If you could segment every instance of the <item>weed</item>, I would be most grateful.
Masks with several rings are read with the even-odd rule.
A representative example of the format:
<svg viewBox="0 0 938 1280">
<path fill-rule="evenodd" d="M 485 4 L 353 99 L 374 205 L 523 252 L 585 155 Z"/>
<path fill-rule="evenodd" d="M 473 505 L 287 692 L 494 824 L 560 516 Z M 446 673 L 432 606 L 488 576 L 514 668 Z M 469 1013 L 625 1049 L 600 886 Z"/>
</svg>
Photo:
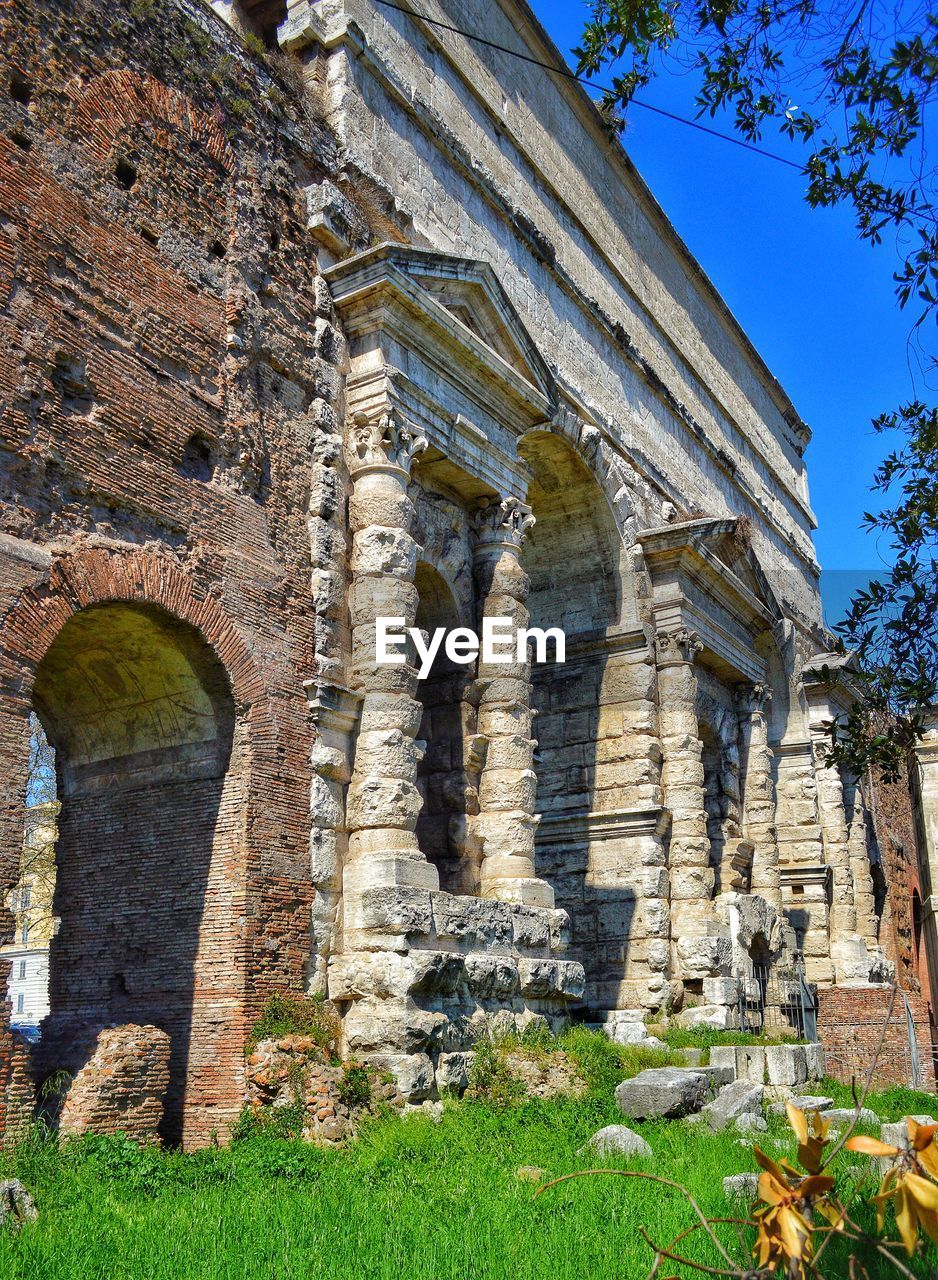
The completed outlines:
<svg viewBox="0 0 938 1280">
<path fill-rule="evenodd" d="M 351 1110 L 364 1108 L 370 1105 L 372 1100 L 372 1088 L 367 1069 L 360 1064 L 350 1063 L 344 1069 L 343 1074 L 339 1082 L 337 1091 L 340 1102 Z"/>
<path fill-rule="evenodd" d="M 245 1052 L 249 1055 L 260 1041 L 267 1039 L 275 1039 L 294 1034 L 310 1039 L 331 1058 L 335 1059 L 339 1034 L 338 1020 L 333 1010 L 321 996 L 308 997 L 286 992 L 272 994 L 266 1002 L 260 1017 L 254 1025 L 247 1040 Z"/>
<path fill-rule="evenodd" d="M 38 1090 L 38 1097 L 44 1101 L 57 1101 L 65 1095 L 73 1079 L 72 1073 L 63 1068 L 59 1068 L 50 1072 L 43 1080 Z"/>
<path fill-rule="evenodd" d="M 243 44 L 248 51 L 256 56 L 263 57 L 267 51 L 265 44 L 256 34 L 250 32 L 243 34 Z"/>
<path fill-rule="evenodd" d="M 768 1038 L 732 1030 L 718 1030 L 706 1027 L 693 1027 L 687 1028 L 673 1025 L 666 1028 L 653 1026 L 654 1033 L 664 1040 L 669 1048 L 697 1048 L 706 1049 L 723 1045 L 760 1046 L 782 1044 L 805 1043 L 794 1034 L 781 1034 Z"/>
<path fill-rule="evenodd" d="M 475 1053 L 466 1097 L 484 1102 L 497 1109 L 508 1107 L 522 1100 L 525 1092 L 523 1083 L 512 1074 L 505 1062 L 506 1044 L 487 1037 L 477 1041 L 474 1047 Z"/>
<path fill-rule="evenodd" d="M 638 1045 L 617 1045 L 604 1034 L 574 1024 L 557 1039 L 558 1047 L 564 1049 L 575 1064 L 580 1075 L 586 1080 L 590 1093 L 595 1096 L 607 1097 L 612 1095 L 617 1084 L 645 1069 L 670 1065 L 685 1065 L 683 1056 L 666 1049 L 649 1048 Z"/>
</svg>

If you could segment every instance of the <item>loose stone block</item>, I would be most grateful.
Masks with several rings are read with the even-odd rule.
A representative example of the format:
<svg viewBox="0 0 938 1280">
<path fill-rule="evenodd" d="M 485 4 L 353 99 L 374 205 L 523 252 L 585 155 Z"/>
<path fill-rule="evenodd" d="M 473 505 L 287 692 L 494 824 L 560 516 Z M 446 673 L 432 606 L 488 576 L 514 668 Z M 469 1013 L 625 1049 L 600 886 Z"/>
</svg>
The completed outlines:
<svg viewBox="0 0 938 1280">
<path fill-rule="evenodd" d="M 710 1085 L 704 1072 L 688 1069 L 665 1067 L 646 1070 L 618 1085 L 615 1092 L 616 1102 L 623 1114 L 634 1119 L 643 1119 L 659 1117 L 676 1118 L 694 1113 L 700 1110 L 709 1095 Z"/>
<path fill-rule="evenodd" d="M 768 1081 L 770 1085 L 785 1085 L 794 1087 L 804 1083 L 808 1079 L 806 1054 L 803 1046 L 793 1045 L 778 1045 L 765 1048 L 765 1056 Z"/>
</svg>

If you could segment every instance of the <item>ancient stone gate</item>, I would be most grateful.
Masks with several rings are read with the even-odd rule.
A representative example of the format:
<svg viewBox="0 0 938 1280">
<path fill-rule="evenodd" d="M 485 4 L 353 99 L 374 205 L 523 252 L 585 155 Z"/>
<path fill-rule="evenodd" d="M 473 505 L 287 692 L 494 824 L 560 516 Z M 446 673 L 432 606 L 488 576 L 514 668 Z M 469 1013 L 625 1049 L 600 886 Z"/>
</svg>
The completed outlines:
<svg viewBox="0 0 938 1280">
<path fill-rule="evenodd" d="M 162 1135 L 192 1145 L 229 1131 L 243 1101 L 244 1041 L 268 994 L 281 990 L 328 995 L 341 1013 L 345 1050 L 393 1070 L 411 1102 L 464 1083 L 474 1040 L 492 1029 L 576 1015 L 623 1024 L 663 1014 L 730 1027 L 738 1016 L 740 979 L 799 950 L 814 983 L 870 982 L 886 976 L 874 879 L 880 859 L 863 786 L 823 763 L 824 723 L 851 695 L 821 622 L 804 461 L 809 432 L 577 87 L 489 61 L 484 50 L 363 0 L 233 6 L 174 0 L 103 7 L 13 2 L 0 15 L 0 774 L 3 884 L 16 886 L 22 851 L 30 713 L 38 716 L 56 752 L 60 810 L 50 1005 L 31 1071 L 80 1073 L 111 1026 L 152 1027 L 169 1041 Z M 565 630 L 567 663 L 437 664 L 428 676 L 375 661 L 376 616 L 424 627 L 477 627 L 485 616 Z M 522 5 L 506 0 L 491 17 L 504 39 L 556 57 Z"/>
</svg>

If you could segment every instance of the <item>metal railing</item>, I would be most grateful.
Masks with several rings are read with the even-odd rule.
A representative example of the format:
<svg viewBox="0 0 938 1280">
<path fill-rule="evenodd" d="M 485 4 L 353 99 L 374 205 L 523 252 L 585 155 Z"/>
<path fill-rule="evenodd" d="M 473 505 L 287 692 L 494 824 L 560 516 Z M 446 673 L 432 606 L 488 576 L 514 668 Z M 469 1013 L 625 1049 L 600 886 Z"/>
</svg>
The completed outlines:
<svg viewBox="0 0 938 1280">
<path fill-rule="evenodd" d="M 750 972 L 737 975 L 739 993 L 738 1000 L 740 1030 L 752 1035 L 771 1035 L 773 1031 L 790 1033 L 809 1041 L 817 1040 L 817 1016 L 815 996 L 805 977 L 803 966 L 799 963 L 784 969 L 754 962 Z"/>
</svg>

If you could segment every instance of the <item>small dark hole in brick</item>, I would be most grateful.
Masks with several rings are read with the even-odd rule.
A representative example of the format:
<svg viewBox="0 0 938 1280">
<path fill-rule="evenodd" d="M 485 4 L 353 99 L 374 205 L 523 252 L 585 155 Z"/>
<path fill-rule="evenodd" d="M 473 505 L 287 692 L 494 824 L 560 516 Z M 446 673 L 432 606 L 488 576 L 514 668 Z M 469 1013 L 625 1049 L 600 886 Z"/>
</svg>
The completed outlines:
<svg viewBox="0 0 938 1280">
<path fill-rule="evenodd" d="M 25 151 L 29 151 L 32 147 L 32 140 L 24 133 L 18 130 L 11 133 L 10 137 L 14 144 Z"/>
<path fill-rule="evenodd" d="M 69 415 L 87 416 L 94 407 L 94 398 L 84 359 L 74 354 L 66 351 L 59 351 L 55 356 L 50 380 L 60 396 L 62 410 Z"/>
<path fill-rule="evenodd" d="M 226 254 L 226 250 L 224 246 L 220 241 L 217 240 L 212 242 L 210 249 L 212 256 L 218 259 L 223 259 Z"/>
<path fill-rule="evenodd" d="M 119 159 L 115 166 L 114 175 L 119 185 L 126 190 L 130 190 L 135 185 L 138 176 L 136 168 L 129 162 L 123 159 Z"/>
<path fill-rule="evenodd" d="M 196 433 L 187 440 L 179 467 L 179 471 L 184 477 L 206 483 L 211 481 L 214 471 L 213 447 L 210 440 L 200 433 Z"/>
<path fill-rule="evenodd" d="M 28 105 L 32 97 L 32 90 L 28 82 L 21 74 L 14 72 L 11 78 L 10 85 L 10 94 L 13 100 L 23 105 Z"/>
<path fill-rule="evenodd" d="M 158 236 L 152 229 L 146 226 L 142 226 L 139 228 L 140 234 L 145 241 L 154 246 L 158 245 Z"/>
</svg>

